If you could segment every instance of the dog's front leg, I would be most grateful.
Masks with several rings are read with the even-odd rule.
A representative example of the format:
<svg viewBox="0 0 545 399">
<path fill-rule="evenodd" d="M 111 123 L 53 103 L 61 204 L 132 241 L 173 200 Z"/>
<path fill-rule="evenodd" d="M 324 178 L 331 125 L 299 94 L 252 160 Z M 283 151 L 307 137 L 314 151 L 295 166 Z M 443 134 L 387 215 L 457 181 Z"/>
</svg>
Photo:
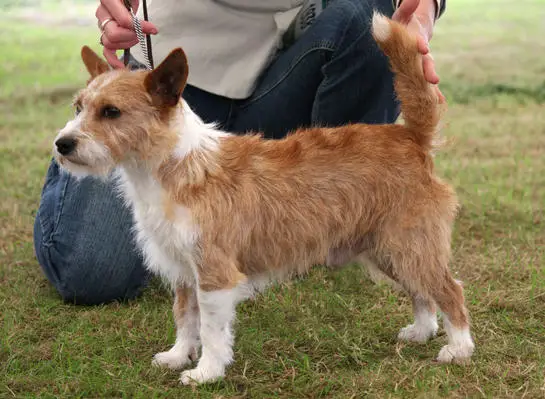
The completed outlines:
<svg viewBox="0 0 545 399">
<path fill-rule="evenodd" d="M 200 336 L 202 347 L 202 353 L 196 368 L 182 372 L 180 380 L 184 384 L 211 382 L 225 375 L 225 369 L 233 361 L 233 340 L 232 326 L 235 316 L 236 304 L 252 295 L 248 285 L 247 277 L 241 272 L 235 256 L 204 240 L 201 246 L 201 256 L 199 264 L 194 264 L 195 279 L 198 283 L 197 296 L 200 315 Z"/>
<path fill-rule="evenodd" d="M 154 356 L 152 364 L 156 366 L 167 367 L 174 370 L 183 368 L 184 366 L 197 359 L 197 352 L 199 345 L 199 326 L 200 322 L 196 291 L 195 289 L 187 286 L 177 286 L 173 308 L 173 314 L 176 326 L 176 340 L 175 344 L 169 351 L 158 353 Z"/>
<path fill-rule="evenodd" d="M 199 290 L 198 295 L 198 301 L 201 318 L 201 323 L 200 334 L 202 346 L 202 354 L 200 359 L 196 368 L 182 372 L 181 377 L 181 382 L 185 384 L 209 382 L 224 376 L 226 367 L 233 361 L 233 339 L 232 326 L 235 315 L 236 305 L 239 299 L 238 291 L 237 287 L 230 289 L 225 289 L 210 291 Z"/>
</svg>

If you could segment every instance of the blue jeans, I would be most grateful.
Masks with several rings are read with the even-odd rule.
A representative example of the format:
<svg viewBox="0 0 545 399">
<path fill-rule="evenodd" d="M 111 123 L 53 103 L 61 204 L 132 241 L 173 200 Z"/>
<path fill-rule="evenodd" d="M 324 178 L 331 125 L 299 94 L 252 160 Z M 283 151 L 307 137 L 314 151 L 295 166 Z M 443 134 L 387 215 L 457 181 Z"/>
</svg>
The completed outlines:
<svg viewBox="0 0 545 399">
<path fill-rule="evenodd" d="M 207 122 L 217 122 L 224 129 L 232 132 L 261 131 L 269 138 L 280 138 L 296 128 L 315 125 L 336 126 L 351 122 L 376 123 L 393 123 L 399 115 L 399 107 L 395 99 L 392 76 L 385 57 L 373 41 L 369 30 L 373 8 L 389 16 L 393 13 L 392 0 L 334 0 L 296 43 L 280 52 L 262 75 L 252 96 L 243 100 L 234 100 L 204 92 L 195 87 L 187 86 L 183 96 L 193 109 Z M 133 240 L 131 214 L 114 191 L 113 184 L 89 178 L 78 181 L 62 171 L 53 160 L 48 170 L 34 229 L 34 241 L 37 258 L 45 274 L 64 300 L 81 304 L 94 304 L 137 297 L 150 278 Z"/>
</svg>

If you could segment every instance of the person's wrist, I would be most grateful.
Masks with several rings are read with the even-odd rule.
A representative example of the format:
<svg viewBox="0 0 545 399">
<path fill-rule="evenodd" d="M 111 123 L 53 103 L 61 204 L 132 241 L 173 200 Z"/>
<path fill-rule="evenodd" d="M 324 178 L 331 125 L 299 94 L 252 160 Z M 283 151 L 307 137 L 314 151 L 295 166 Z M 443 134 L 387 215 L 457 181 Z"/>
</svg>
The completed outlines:
<svg viewBox="0 0 545 399">
<path fill-rule="evenodd" d="M 434 0 L 421 0 L 419 5 L 415 12 L 416 17 L 422 26 L 427 37 L 425 38 L 429 41 L 433 35 L 433 31 L 435 23 L 437 12 L 437 2 Z"/>
</svg>

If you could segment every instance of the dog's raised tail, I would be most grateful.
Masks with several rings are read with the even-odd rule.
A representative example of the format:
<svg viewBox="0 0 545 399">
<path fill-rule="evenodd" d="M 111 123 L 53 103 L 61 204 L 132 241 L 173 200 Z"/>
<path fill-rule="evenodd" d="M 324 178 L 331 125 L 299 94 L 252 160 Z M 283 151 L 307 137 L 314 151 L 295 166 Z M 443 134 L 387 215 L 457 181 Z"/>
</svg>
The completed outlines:
<svg viewBox="0 0 545 399">
<path fill-rule="evenodd" d="M 418 49 L 416 37 L 410 34 L 404 26 L 378 13 L 374 13 L 372 24 L 372 33 L 381 50 L 388 56 L 392 70 L 395 75 L 394 81 L 396 93 L 401 104 L 401 110 L 405 125 L 413 134 L 416 141 L 424 148 L 431 149 L 434 136 L 437 130 L 440 119 L 440 112 L 439 99 L 432 86 L 424 77 L 422 62 L 422 57 Z"/>
</svg>

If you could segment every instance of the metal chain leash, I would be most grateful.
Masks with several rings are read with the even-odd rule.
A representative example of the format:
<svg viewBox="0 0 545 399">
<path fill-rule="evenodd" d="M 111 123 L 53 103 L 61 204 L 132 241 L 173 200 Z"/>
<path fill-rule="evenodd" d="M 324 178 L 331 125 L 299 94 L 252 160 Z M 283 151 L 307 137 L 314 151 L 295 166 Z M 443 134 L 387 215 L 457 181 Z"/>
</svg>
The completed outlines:
<svg viewBox="0 0 545 399">
<path fill-rule="evenodd" d="M 123 0 L 125 6 L 130 13 L 132 18 L 133 26 L 139 42 L 142 52 L 144 59 L 145 67 L 149 70 L 153 69 L 154 65 L 151 44 L 151 40 L 150 36 L 143 33 L 140 21 L 137 17 L 132 9 L 131 5 L 130 0 Z M 124 62 L 127 67 L 130 57 L 130 49 L 124 49 Z M 144 20 L 148 21 L 147 5 L 147 1 L 143 0 L 142 4 L 143 8 Z"/>
<path fill-rule="evenodd" d="M 130 11 L 132 18 L 133 25 L 139 42 L 144 59 L 144 63 L 147 69 L 151 71 L 152 67 L 151 63 L 146 42 L 146 38 L 144 34 L 139 20 L 132 10 Z"/>
</svg>

